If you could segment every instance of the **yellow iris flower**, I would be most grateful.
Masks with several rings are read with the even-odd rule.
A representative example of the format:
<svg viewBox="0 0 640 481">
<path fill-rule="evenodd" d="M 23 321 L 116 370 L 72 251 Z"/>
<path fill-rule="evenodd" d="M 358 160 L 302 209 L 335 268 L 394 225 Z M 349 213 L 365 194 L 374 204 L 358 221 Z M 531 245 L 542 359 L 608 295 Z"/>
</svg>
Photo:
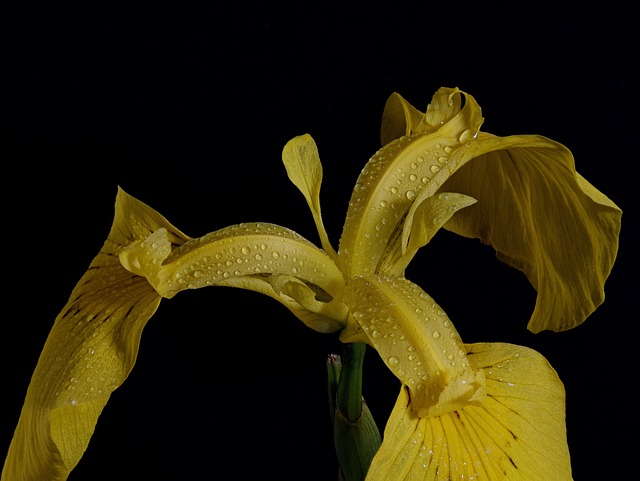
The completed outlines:
<svg viewBox="0 0 640 481">
<path fill-rule="evenodd" d="M 337 252 L 332 248 L 322 222 L 319 200 L 322 170 L 316 146 L 309 134 L 291 139 L 282 152 L 289 179 L 301 190 L 314 216 L 322 249 L 285 227 L 267 223 L 237 224 L 197 238 L 188 237 L 150 207 L 118 189 L 114 221 L 106 242 L 74 289 L 51 330 L 34 373 L 2 473 L 2 481 L 65 480 L 83 455 L 108 396 L 126 379 L 135 362 L 142 330 L 163 298 L 171 298 L 182 290 L 211 286 L 232 286 L 260 292 L 280 301 L 308 326 L 322 333 L 339 331 L 342 342 L 365 342 L 374 348 L 401 382 L 400 394 L 386 427 L 383 442 L 370 467 L 366 481 L 391 480 L 572 479 L 565 427 L 564 388 L 556 373 L 541 355 L 524 347 L 498 343 L 464 344 L 449 318 L 427 293 L 404 277 L 405 269 L 419 248 L 426 245 L 440 227 L 494 246 L 500 259 L 524 272 L 539 294 L 528 328 L 533 331 L 570 329 L 583 321 L 604 299 L 604 284 L 616 257 L 621 210 L 575 171 L 572 155 L 564 146 L 538 135 L 499 137 L 480 131 L 483 116 L 473 97 L 457 89 L 441 88 L 423 114 L 395 93 L 388 99 L 382 118 L 382 148 L 367 162 L 354 188 Z"/>
</svg>

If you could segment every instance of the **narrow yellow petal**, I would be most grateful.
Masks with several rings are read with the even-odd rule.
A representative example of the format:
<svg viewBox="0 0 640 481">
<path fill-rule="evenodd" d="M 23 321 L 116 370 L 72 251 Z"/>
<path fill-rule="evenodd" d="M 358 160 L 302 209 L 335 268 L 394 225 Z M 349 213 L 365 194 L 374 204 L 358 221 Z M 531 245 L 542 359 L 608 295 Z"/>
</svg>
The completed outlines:
<svg viewBox="0 0 640 481">
<path fill-rule="evenodd" d="M 412 407 L 413 399 L 406 386 L 401 387 L 401 392 L 385 429 L 383 442 L 371 465 L 366 481 L 446 481 L 453 480 L 568 481 L 572 479 L 569 453 L 566 438 L 564 388 L 555 371 L 540 354 L 530 349 L 508 344 L 467 344 L 468 358 L 473 366 L 484 371 L 488 395 L 480 406 L 472 405 L 438 416 L 419 418 Z"/>
<path fill-rule="evenodd" d="M 308 133 L 291 139 L 284 147 L 282 153 L 282 158 L 289 178 L 304 196 L 312 212 L 323 248 L 330 256 L 335 257 L 335 253 L 331 245 L 322 220 L 319 196 L 322 182 L 323 172 L 316 143 Z"/>
<path fill-rule="evenodd" d="M 454 410 L 466 405 L 481 402 L 485 391 L 483 375 L 472 367 L 467 359 L 464 347 L 454 326 L 441 308 L 418 286 L 403 278 L 361 276 L 353 279 L 346 289 L 345 300 L 355 321 L 366 337 L 369 344 L 374 347 L 390 370 L 410 389 L 414 408 L 420 416 L 433 415 Z M 346 342 L 360 341 L 357 328 L 352 327 L 341 333 L 341 341 Z"/>
<path fill-rule="evenodd" d="M 473 198 L 462 194 L 442 192 L 431 195 L 425 195 L 414 202 L 405 219 L 401 236 L 391 239 L 379 269 L 381 273 L 396 277 L 403 276 L 406 268 L 419 249 L 427 244 L 440 228 L 459 210 L 476 202 Z"/>
<path fill-rule="evenodd" d="M 143 328 L 158 306 L 160 297 L 145 279 L 134 275 L 122 267 L 117 255 L 119 250 L 134 240 L 146 237 L 158 229 L 163 228 L 171 242 L 177 246 L 189 239 L 157 213 L 119 190 L 116 201 L 115 216 L 112 228 L 102 248 L 74 289 L 67 303 L 57 317 L 42 352 L 28 388 L 21 415 L 10 446 L 2 473 L 2 481 L 65 480 L 82 456 L 88 444 L 98 418 L 110 395 L 126 378 L 134 365 Z"/>
<path fill-rule="evenodd" d="M 604 300 L 604 285 L 617 255 L 621 211 L 612 201 L 576 173 L 572 153 L 562 145 L 540 136 L 512 136 L 503 138 L 482 134 L 463 152 L 459 150 L 458 168 L 443 186 L 443 190 L 463 193 L 478 199 L 478 203 L 462 211 L 445 224 L 445 228 L 464 236 L 480 238 L 482 242 L 493 246 L 501 260 L 523 271 L 538 293 L 536 307 L 527 327 L 534 333 L 546 329 L 557 331 L 569 329 L 583 322 Z"/>
<path fill-rule="evenodd" d="M 417 127 L 414 135 L 401 137 L 388 143 L 371 158 L 359 176 L 350 201 L 339 249 L 339 265 L 347 277 L 354 277 L 361 274 L 370 275 L 379 272 L 389 241 L 401 234 L 404 218 L 418 196 L 425 190 L 432 195 L 449 176 L 455 167 L 449 160 L 457 149 L 461 149 L 476 136 L 482 123 L 481 110 L 471 95 L 466 95 L 465 105 L 460 109 L 462 92 L 455 89 L 444 89 L 435 95 L 424 124 L 431 127 L 422 129 Z M 437 130 L 430 132 L 434 129 L 428 121 L 437 122 Z"/>
</svg>

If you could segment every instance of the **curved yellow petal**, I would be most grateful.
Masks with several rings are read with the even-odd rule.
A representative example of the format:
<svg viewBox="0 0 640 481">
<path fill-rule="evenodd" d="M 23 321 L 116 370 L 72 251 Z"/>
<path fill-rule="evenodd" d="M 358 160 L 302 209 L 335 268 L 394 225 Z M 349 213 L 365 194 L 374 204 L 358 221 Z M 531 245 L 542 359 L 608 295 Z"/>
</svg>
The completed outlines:
<svg viewBox="0 0 640 481">
<path fill-rule="evenodd" d="M 319 292 L 296 277 L 288 275 L 274 275 L 269 277 L 269 283 L 277 296 L 270 295 L 286 305 L 293 313 L 309 327 L 321 333 L 331 333 L 343 328 L 346 323 L 348 309 L 341 300 L 330 298 L 325 293 Z"/>
<path fill-rule="evenodd" d="M 417 130 L 419 125 L 424 122 L 424 114 L 414 107 L 399 94 L 394 92 L 386 101 L 383 113 L 381 125 L 381 144 L 384 145 L 403 136 L 411 136 Z"/>
<path fill-rule="evenodd" d="M 572 153 L 562 145 L 540 136 L 513 136 L 501 138 L 481 133 L 465 150 L 456 152 L 458 168 L 443 186 L 443 190 L 458 192 L 477 198 L 477 203 L 454 216 L 444 227 L 467 237 L 480 238 L 482 242 L 493 246 L 501 260 L 523 271 L 538 293 L 536 307 L 527 327 L 534 333 L 546 329 L 557 331 L 569 329 L 583 322 L 604 300 L 604 285 L 617 255 L 621 211 L 615 204 L 576 173 Z"/>
<path fill-rule="evenodd" d="M 427 244 L 439 229 L 459 210 L 476 202 L 472 197 L 456 193 L 441 192 L 416 199 L 406 216 L 403 226 L 402 235 L 390 240 L 379 269 L 381 273 L 393 276 L 403 276 L 406 268 L 419 249 Z"/>
<path fill-rule="evenodd" d="M 339 247 L 338 262 L 346 277 L 354 277 L 361 274 L 370 275 L 379 272 L 389 241 L 401 234 L 404 219 L 416 198 L 424 188 L 432 195 L 449 176 L 454 166 L 448 162 L 455 151 L 462 148 L 476 136 L 483 121 L 480 108 L 471 95 L 466 95 L 465 105 L 460 109 L 462 92 L 457 89 L 441 89 L 434 97 L 421 125 L 416 126 L 414 135 L 401 137 L 388 143 L 371 158 L 360 174 L 351 197 Z"/>
<path fill-rule="evenodd" d="M 163 227 L 171 244 L 178 246 L 189 239 L 158 214 L 118 189 L 113 226 L 102 248 L 74 289 L 67 303 L 57 317 L 39 359 L 28 388 L 21 415 L 10 446 L 2 473 L 2 481 L 37 481 L 42 480 L 63 481 L 77 464 L 86 449 L 98 418 L 110 395 L 126 378 L 134 365 L 143 328 L 156 309 L 161 299 L 145 279 L 134 275 L 122 267 L 117 255 L 120 249 L 137 239 L 145 238 L 154 231 Z"/>
<path fill-rule="evenodd" d="M 167 249 L 166 233 L 162 228 L 153 233 L 145 240 L 133 242 L 120 252 L 120 259 L 125 267 L 138 275 L 146 277 L 160 295 L 169 298 L 184 290 L 219 285 L 229 285 L 229 281 L 235 278 L 257 278 L 266 283 L 270 275 L 289 275 L 297 278 L 332 298 L 340 297 L 344 287 L 344 280 L 340 271 L 326 253 L 293 231 L 274 224 L 264 223 L 248 223 L 230 226 L 189 241 L 169 253 Z"/>
<path fill-rule="evenodd" d="M 404 385 L 385 429 L 383 442 L 370 467 L 366 481 L 447 481 L 451 480 L 568 481 L 572 479 L 565 424 L 565 401 L 564 388 L 555 371 L 540 354 L 530 349 L 508 344 L 495 343 L 466 345 L 469 361 L 474 367 L 483 371 L 486 379 L 487 395 L 481 406 L 472 405 L 438 416 L 419 418 L 412 407 L 414 400 Z"/>
<path fill-rule="evenodd" d="M 483 375 L 471 366 L 467 359 L 463 344 L 454 326 L 441 308 L 420 287 L 403 278 L 381 276 L 371 277 L 361 276 L 353 279 L 347 287 L 344 300 L 359 328 L 352 326 L 341 333 L 341 341 L 346 342 L 367 342 L 374 347 L 390 370 L 410 389 L 414 408 L 420 416 L 433 415 L 454 410 L 466 405 L 481 402 L 485 392 Z"/>
<path fill-rule="evenodd" d="M 312 212 L 323 248 L 329 255 L 335 258 L 336 254 L 331 245 L 322 220 L 319 197 L 323 174 L 322 165 L 320 161 L 318 150 L 314 140 L 308 133 L 291 139 L 284 147 L 282 153 L 282 158 L 289 178 L 304 196 Z"/>
</svg>

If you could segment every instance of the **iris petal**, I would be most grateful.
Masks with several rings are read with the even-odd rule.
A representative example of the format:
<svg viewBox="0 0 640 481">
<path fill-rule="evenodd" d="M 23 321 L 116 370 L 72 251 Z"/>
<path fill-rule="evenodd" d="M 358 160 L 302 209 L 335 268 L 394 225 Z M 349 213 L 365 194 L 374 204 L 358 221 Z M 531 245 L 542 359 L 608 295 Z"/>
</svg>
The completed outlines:
<svg viewBox="0 0 640 481">
<path fill-rule="evenodd" d="M 335 259 L 335 252 L 331 246 L 322 220 L 319 196 L 323 174 L 322 166 L 316 144 L 310 135 L 306 134 L 292 138 L 283 148 L 282 157 L 287 173 L 290 179 L 303 194 L 311 210 L 320 238 L 323 249 Z"/>
<path fill-rule="evenodd" d="M 402 136 L 388 143 L 371 158 L 359 176 L 350 201 L 339 249 L 339 264 L 346 277 L 373 274 L 380 271 L 380 264 L 384 259 L 384 254 L 390 241 L 401 233 L 404 219 L 416 198 L 424 189 L 432 195 L 449 176 L 455 167 L 449 160 L 455 151 L 462 148 L 475 137 L 482 123 L 481 110 L 473 98 L 467 94 L 464 107 L 460 108 L 462 93 L 456 89 L 444 89 L 435 94 L 423 126 L 419 125 L 415 127 L 418 134 L 411 136 Z"/>
<path fill-rule="evenodd" d="M 381 126 L 381 142 L 383 146 L 403 136 L 411 136 L 416 131 L 418 127 L 424 120 L 424 114 L 414 107 L 408 102 L 398 93 L 393 93 L 388 99 L 384 108 Z"/>
<path fill-rule="evenodd" d="M 615 204 L 576 173 L 573 158 L 569 150 L 562 145 L 540 136 L 513 136 L 504 138 L 481 134 L 464 152 L 460 151 L 459 167 L 443 186 L 443 190 L 458 192 L 477 198 L 478 202 L 457 214 L 444 227 L 467 237 L 479 238 L 482 242 L 493 246 L 501 260 L 523 271 L 538 293 L 536 305 L 528 326 L 533 333 L 548 329 L 559 331 L 572 328 L 584 321 L 604 300 L 604 284 L 611 270 L 617 254 L 621 212 Z"/>
<path fill-rule="evenodd" d="M 443 192 L 425 196 L 415 201 L 407 215 L 403 226 L 402 235 L 390 240 L 387 250 L 380 268 L 380 272 L 393 276 L 403 276 L 406 268 L 419 249 L 427 244 L 440 228 L 459 210 L 476 202 L 474 198 L 461 194 Z"/>
<path fill-rule="evenodd" d="M 158 214 L 147 212 L 147 207 L 119 189 L 116 201 L 115 218 L 107 240 L 72 292 L 68 301 L 56 319 L 34 371 L 26 396 L 22 411 L 4 466 L 2 479 L 33 479 L 64 480 L 79 461 L 88 444 L 98 418 L 110 395 L 126 378 L 134 365 L 143 328 L 158 306 L 161 299 L 145 279 L 136 276 L 123 268 L 117 256 L 118 251 L 130 242 L 144 238 L 160 228 L 164 228 L 170 243 L 178 246 L 190 239 Z"/>
<path fill-rule="evenodd" d="M 326 253 L 293 231 L 274 224 L 264 223 L 246 223 L 227 227 L 187 242 L 167 255 L 166 241 L 162 241 L 163 231 L 154 232 L 147 240 L 134 242 L 122 251 L 120 255 L 123 264 L 137 274 L 145 277 L 163 297 L 171 298 L 182 290 L 221 285 L 230 285 L 229 281 L 236 278 L 257 278 L 267 285 L 269 275 L 285 275 L 294 277 L 317 288 L 332 298 L 340 296 L 344 285 L 342 274 Z M 245 284 L 250 287 L 256 284 Z"/>
<path fill-rule="evenodd" d="M 366 481 L 447 481 L 453 479 L 491 479 L 568 481 L 572 479 L 565 424 L 565 401 L 564 388 L 555 371 L 540 354 L 528 348 L 502 343 L 466 344 L 470 364 L 483 371 L 486 379 L 487 397 L 480 406 L 471 405 L 442 415 L 422 418 L 418 417 L 412 407 L 414 400 L 404 385 L 385 429 L 383 442 L 371 465 Z"/>
<path fill-rule="evenodd" d="M 363 332 L 367 343 L 374 347 L 391 371 L 410 389 L 414 408 L 422 416 L 451 411 L 461 406 L 480 402 L 485 392 L 483 374 L 473 369 L 466 357 L 462 342 L 454 326 L 441 308 L 418 286 L 405 279 L 381 276 L 371 277 L 362 276 L 352 280 L 346 291 L 345 301 L 360 329 L 352 326 L 341 334 L 342 342 L 360 341 Z"/>
</svg>

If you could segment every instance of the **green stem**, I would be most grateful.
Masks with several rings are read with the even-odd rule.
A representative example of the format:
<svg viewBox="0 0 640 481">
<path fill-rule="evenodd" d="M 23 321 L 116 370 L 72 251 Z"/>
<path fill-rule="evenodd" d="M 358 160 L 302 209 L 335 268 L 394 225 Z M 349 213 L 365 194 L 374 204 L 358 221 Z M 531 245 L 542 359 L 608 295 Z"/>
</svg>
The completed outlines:
<svg viewBox="0 0 640 481">
<path fill-rule="evenodd" d="M 337 393 L 337 409 L 351 422 L 356 423 L 362 414 L 362 374 L 364 357 L 366 350 L 366 345 L 363 343 L 347 343 L 343 345 L 342 367 L 340 375 Z"/>
</svg>

